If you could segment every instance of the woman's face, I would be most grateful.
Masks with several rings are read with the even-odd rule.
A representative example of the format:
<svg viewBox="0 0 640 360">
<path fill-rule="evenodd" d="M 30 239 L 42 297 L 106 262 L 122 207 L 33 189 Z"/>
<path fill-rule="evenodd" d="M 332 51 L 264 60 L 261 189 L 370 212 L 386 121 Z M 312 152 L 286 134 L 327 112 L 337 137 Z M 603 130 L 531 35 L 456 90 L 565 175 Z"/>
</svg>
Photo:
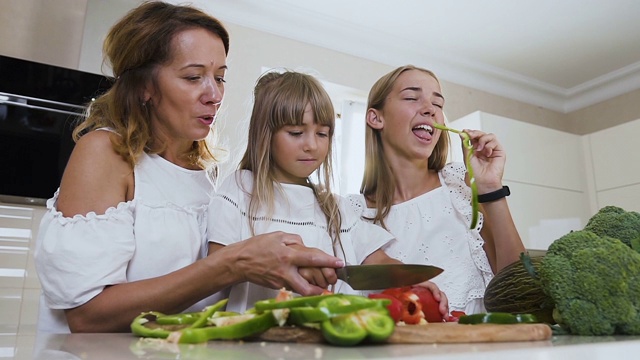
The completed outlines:
<svg viewBox="0 0 640 360">
<path fill-rule="evenodd" d="M 156 75 L 157 83 L 157 89 L 150 84 L 145 92 L 145 100 L 151 104 L 152 124 L 154 136 L 166 142 L 183 141 L 188 145 L 194 141 L 204 139 L 208 134 L 218 112 L 224 93 L 224 77 L 227 69 L 225 49 L 222 40 L 216 35 L 204 29 L 194 28 L 179 32 L 172 40 L 172 57 L 171 61 L 158 67 Z"/>
<path fill-rule="evenodd" d="M 419 70 L 407 70 L 398 77 L 390 93 L 387 97 L 383 108 L 378 115 L 381 122 L 381 136 L 386 153 L 393 153 L 410 158 L 428 158 L 435 148 L 441 132 L 434 129 L 431 125 L 435 122 L 443 124 L 444 120 L 443 109 L 444 101 L 438 81 L 429 74 Z"/>
<path fill-rule="evenodd" d="M 303 118 L 303 124 L 299 126 L 288 125 L 281 128 L 274 133 L 271 142 L 271 154 L 274 164 L 275 179 L 281 183 L 306 184 L 308 178 L 314 171 L 318 169 L 325 160 L 329 151 L 330 137 L 330 127 L 318 124 L 315 120 L 310 104 L 307 104 Z"/>
</svg>

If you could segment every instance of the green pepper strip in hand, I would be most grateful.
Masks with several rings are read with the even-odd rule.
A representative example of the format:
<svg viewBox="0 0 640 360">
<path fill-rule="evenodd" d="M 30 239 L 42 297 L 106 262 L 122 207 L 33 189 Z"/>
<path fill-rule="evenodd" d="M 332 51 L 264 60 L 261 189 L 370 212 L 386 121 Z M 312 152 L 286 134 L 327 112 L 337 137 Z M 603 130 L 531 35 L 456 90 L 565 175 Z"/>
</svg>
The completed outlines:
<svg viewBox="0 0 640 360">
<path fill-rule="evenodd" d="M 471 160 L 474 150 L 470 138 L 468 134 L 462 131 L 450 128 L 435 122 L 432 126 L 440 130 L 452 132 L 461 135 L 463 138 L 463 146 L 467 149 L 466 166 L 470 179 L 470 185 L 472 192 L 472 220 L 470 225 L 470 229 L 474 229 L 477 225 L 478 220 L 479 216 L 478 193 L 477 186 L 475 180 L 473 169 L 471 165 Z"/>
</svg>

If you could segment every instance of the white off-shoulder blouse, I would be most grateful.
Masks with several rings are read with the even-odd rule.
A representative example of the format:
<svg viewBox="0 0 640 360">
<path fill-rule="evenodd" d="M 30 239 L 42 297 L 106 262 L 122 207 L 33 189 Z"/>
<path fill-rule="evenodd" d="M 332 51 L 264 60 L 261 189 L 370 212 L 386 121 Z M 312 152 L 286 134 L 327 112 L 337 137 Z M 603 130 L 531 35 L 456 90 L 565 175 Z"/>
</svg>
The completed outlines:
<svg viewBox="0 0 640 360">
<path fill-rule="evenodd" d="M 182 168 L 157 155 L 144 154 L 134 169 L 135 191 L 133 200 L 121 203 L 102 214 L 90 213 L 69 218 L 56 209 L 59 190 L 47 202 L 47 210 L 41 222 L 35 252 L 36 267 L 42 287 L 38 330 L 44 332 L 70 332 L 62 309 L 74 308 L 87 302 L 100 293 L 105 286 L 162 276 L 191 264 L 206 255 L 206 221 L 209 201 L 215 188 L 204 170 L 197 171 Z M 200 310 L 207 304 L 225 295 L 220 294 L 194 305 L 189 310 Z"/>
<path fill-rule="evenodd" d="M 334 255 L 331 239 L 327 231 L 327 222 L 324 214 L 320 208 L 312 189 L 306 186 L 289 184 L 282 184 L 283 193 L 277 192 L 273 215 L 267 217 L 265 208 L 257 214 L 255 224 L 255 235 L 277 231 L 281 231 L 300 235 L 305 246 L 320 249 L 326 253 Z M 252 235 L 248 220 L 250 196 L 253 188 L 252 172 L 245 170 L 238 170 L 223 181 L 212 199 L 209 212 L 208 233 L 209 241 L 225 245 L 229 245 L 251 237 Z M 340 236 L 343 250 L 336 246 L 335 255 L 343 259 L 347 265 L 361 264 L 372 253 L 390 241 L 394 237 L 382 228 L 361 220 L 359 214 L 354 212 L 340 199 L 342 223 Z M 241 283 L 231 287 L 227 310 L 241 312 L 253 306 L 256 301 L 275 297 L 279 291 L 248 283 Z M 361 294 L 339 280 L 333 292 Z"/>
<path fill-rule="evenodd" d="M 402 203 L 393 205 L 385 221 L 385 225 L 396 238 L 383 248 L 388 255 L 410 264 L 428 264 L 443 268 L 444 272 L 432 279 L 448 297 L 450 310 L 464 311 L 468 314 L 485 312 L 483 301 L 485 288 L 494 275 L 483 247 L 484 242 L 479 233 L 483 223 L 482 213 L 475 229 L 469 230 L 472 216 L 471 199 L 471 191 L 464 180 L 466 170 L 463 163 L 449 163 L 439 173 L 441 187 Z M 351 206 L 358 210 L 362 216 L 371 219 L 375 215 L 376 209 L 367 207 L 363 194 L 355 194 L 347 197 Z"/>
</svg>

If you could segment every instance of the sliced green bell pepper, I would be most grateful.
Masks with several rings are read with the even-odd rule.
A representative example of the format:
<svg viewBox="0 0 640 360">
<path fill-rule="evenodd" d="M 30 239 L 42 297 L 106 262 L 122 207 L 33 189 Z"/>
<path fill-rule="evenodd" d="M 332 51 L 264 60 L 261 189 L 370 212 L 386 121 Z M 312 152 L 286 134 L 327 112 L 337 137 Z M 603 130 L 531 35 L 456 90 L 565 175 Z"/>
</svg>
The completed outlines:
<svg viewBox="0 0 640 360">
<path fill-rule="evenodd" d="M 342 295 L 335 294 L 331 295 L 302 296 L 294 298 L 290 300 L 281 301 L 277 301 L 274 299 L 270 299 L 258 301 L 255 303 L 254 308 L 257 312 L 261 312 L 269 310 L 278 309 L 301 307 L 313 307 L 317 306 L 319 302 L 327 298 L 339 296 Z"/>
<path fill-rule="evenodd" d="M 171 331 L 160 328 L 152 328 L 145 326 L 148 322 L 156 320 L 158 317 L 165 316 L 164 314 L 157 312 L 144 312 L 139 315 L 132 321 L 131 328 L 132 333 L 136 335 L 144 337 L 159 338 L 167 338 Z"/>
<path fill-rule="evenodd" d="M 328 342 L 335 345 L 344 346 L 349 346 L 354 345 L 366 339 L 375 342 L 380 342 L 386 340 L 393 332 L 395 328 L 395 323 L 390 316 L 386 307 L 388 299 L 379 300 L 366 298 L 357 296 L 343 296 L 343 297 L 325 299 L 318 304 L 318 308 L 325 308 L 335 314 L 342 313 L 342 315 L 332 316 L 329 319 L 322 322 L 321 327 L 323 335 Z"/>
<path fill-rule="evenodd" d="M 359 311 L 356 315 L 363 321 L 368 334 L 367 339 L 372 342 L 382 342 L 389 338 L 395 330 L 395 321 L 388 315 L 388 311 L 381 311 L 376 308 Z"/>
<path fill-rule="evenodd" d="M 307 306 L 290 308 L 287 323 L 292 325 L 303 326 L 310 323 L 319 323 L 338 316 L 357 312 L 364 309 L 373 308 L 387 309 L 382 301 L 364 299 L 368 301 L 361 301 L 357 300 L 351 301 L 343 297 L 334 297 L 330 300 L 321 302 L 315 307 Z"/>
<path fill-rule="evenodd" d="M 199 328 L 188 328 L 180 331 L 177 340 L 178 343 L 186 343 L 193 344 L 206 342 L 210 340 L 230 340 L 246 338 L 263 332 L 277 325 L 277 321 L 271 311 L 256 315 L 251 319 L 242 321 L 231 325 L 221 326 L 210 326 Z"/>
<path fill-rule="evenodd" d="M 202 327 L 206 325 L 209 317 L 210 317 L 217 311 L 226 305 L 229 299 L 224 299 L 219 301 L 213 305 L 206 307 L 202 312 L 201 317 L 191 324 L 190 328 L 198 328 Z"/>
<path fill-rule="evenodd" d="M 321 326 L 321 330 L 324 337 L 330 344 L 341 346 L 351 346 L 359 343 L 366 338 L 368 334 L 366 329 L 359 323 L 357 318 L 353 314 L 349 314 L 333 318 L 322 322 Z"/>
<path fill-rule="evenodd" d="M 183 313 L 179 314 L 167 315 L 158 316 L 155 320 L 157 324 L 164 325 L 186 325 L 195 323 L 199 319 L 203 312 L 191 312 L 189 313 Z"/>
<path fill-rule="evenodd" d="M 208 318 L 225 305 L 228 300 L 224 299 L 211 306 L 206 307 L 202 312 L 168 315 L 158 312 L 143 312 L 132 321 L 131 328 L 133 334 L 144 337 L 161 338 L 167 338 L 172 331 L 161 328 L 151 328 L 144 325 L 153 320 L 160 325 L 167 325 L 190 324 L 190 327 L 201 327 L 205 325 Z"/>
<path fill-rule="evenodd" d="M 254 308 L 242 314 L 219 311 L 228 301 L 223 300 L 198 313 L 189 313 L 173 315 L 167 315 L 157 312 L 143 313 L 133 321 L 131 327 L 134 334 L 145 337 L 168 338 L 170 342 L 187 343 L 199 343 L 211 340 L 222 340 L 241 339 L 259 334 L 278 324 L 277 318 L 272 310 L 287 309 L 289 313 L 287 323 L 302 326 L 312 326 L 320 329 L 328 343 L 344 346 L 354 345 L 366 339 L 372 342 L 385 341 L 393 332 L 395 325 L 387 310 L 389 299 L 371 299 L 361 296 L 337 294 L 319 296 L 301 297 L 286 301 L 277 302 L 273 299 L 258 302 Z M 187 328 L 176 331 L 147 327 L 147 323 L 154 320 L 161 325 L 179 325 L 188 324 Z M 225 318 L 220 321 L 216 318 Z"/>
</svg>

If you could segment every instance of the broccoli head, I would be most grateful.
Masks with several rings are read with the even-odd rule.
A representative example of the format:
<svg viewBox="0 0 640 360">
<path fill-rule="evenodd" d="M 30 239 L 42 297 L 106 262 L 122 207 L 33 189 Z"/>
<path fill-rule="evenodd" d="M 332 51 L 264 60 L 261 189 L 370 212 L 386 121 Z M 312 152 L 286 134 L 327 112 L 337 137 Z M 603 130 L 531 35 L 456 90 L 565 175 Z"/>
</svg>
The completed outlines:
<svg viewBox="0 0 640 360">
<path fill-rule="evenodd" d="M 563 328 L 576 335 L 611 335 L 615 334 L 640 335 L 640 254 L 634 251 L 617 239 L 602 237 L 590 231 L 582 230 L 568 233 L 551 244 L 538 270 L 543 290 L 555 301 L 554 318 Z"/>
<path fill-rule="evenodd" d="M 610 237 L 618 239 L 630 247 L 634 247 L 634 242 L 640 243 L 640 213 L 633 211 L 627 211 L 619 207 L 613 206 L 605 206 L 589 219 L 584 229 L 592 232 L 597 235 Z"/>
</svg>

